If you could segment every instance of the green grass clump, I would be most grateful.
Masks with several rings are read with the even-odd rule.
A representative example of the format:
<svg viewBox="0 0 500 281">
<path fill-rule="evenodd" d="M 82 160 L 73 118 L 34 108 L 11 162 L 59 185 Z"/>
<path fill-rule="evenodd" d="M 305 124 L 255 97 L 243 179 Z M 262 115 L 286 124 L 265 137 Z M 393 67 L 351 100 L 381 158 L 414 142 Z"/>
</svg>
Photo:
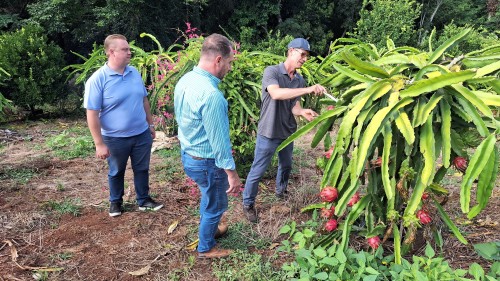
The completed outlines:
<svg viewBox="0 0 500 281">
<path fill-rule="evenodd" d="M 43 208 L 48 211 L 50 211 L 58 215 L 59 216 L 61 216 L 65 214 L 70 214 L 76 217 L 80 215 L 81 215 L 81 210 L 82 208 L 80 204 L 80 200 L 78 199 L 71 200 L 67 199 L 64 199 L 66 200 L 60 202 L 52 201 L 48 201 L 43 204 Z"/>
<path fill-rule="evenodd" d="M 65 160 L 77 158 L 84 158 L 89 156 L 93 154 L 95 150 L 93 140 L 89 132 L 75 129 L 71 130 L 64 131 L 58 135 L 51 137 L 46 140 L 45 145 L 52 150 L 55 155 Z"/>
<path fill-rule="evenodd" d="M 271 262 L 272 260 L 259 254 L 250 252 L 243 250 L 237 250 L 232 254 L 226 258 L 215 261 L 212 264 L 212 270 L 214 275 L 221 281 L 240 280 L 268 280 L 266 281 L 283 280 L 281 276 L 284 275 L 279 268 L 274 268 Z"/>
</svg>

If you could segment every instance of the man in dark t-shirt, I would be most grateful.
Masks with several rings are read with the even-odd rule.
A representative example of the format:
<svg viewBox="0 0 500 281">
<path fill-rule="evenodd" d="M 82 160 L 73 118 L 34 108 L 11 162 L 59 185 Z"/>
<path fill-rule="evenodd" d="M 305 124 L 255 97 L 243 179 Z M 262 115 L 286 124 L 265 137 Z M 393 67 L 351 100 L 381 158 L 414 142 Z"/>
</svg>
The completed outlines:
<svg viewBox="0 0 500 281">
<path fill-rule="evenodd" d="M 264 72 L 262 83 L 262 104 L 258 127 L 254 161 L 246 181 L 243 196 L 244 214 L 250 222 L 257 222 L 257 215 L 254 205 L 259 183 L 279 145 L 287 138 L 296 131 L 297 127 L 295 116 L 302 116 L 309 121 L 313 120 L 318 114 L 312 110 L 302 108 L 299 100 L 301 96 L 308 94 L 321 94 L 326 91 L 324 87 L 318 84 L 307 87 L 304 79 L 297 71 L 308 59 L 310 48 L 309 43 L 304 38 L 295 38 L 288 45 L 287 57 L 284 63 L 267 67 Z M 292 166 L 293 142 L 278 152 L 278 171 L 276 181 L 276 196 L 283 199 L 287 191 L 287 185 Z"/>
</svg>

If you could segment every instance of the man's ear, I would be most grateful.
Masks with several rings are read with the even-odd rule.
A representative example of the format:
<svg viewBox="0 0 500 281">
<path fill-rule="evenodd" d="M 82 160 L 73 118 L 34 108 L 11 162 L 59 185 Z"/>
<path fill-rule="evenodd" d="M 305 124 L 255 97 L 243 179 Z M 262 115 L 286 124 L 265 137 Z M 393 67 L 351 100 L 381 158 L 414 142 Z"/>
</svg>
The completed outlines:
<svg viewBox="0 0 500 281">
<path fill-rule="evenodd" d="M 222 60 L 222 56 L 218 55 L 220 56 L 217 56 L 215 60 L 217 64 L 221 62 Z"/>
</svg>

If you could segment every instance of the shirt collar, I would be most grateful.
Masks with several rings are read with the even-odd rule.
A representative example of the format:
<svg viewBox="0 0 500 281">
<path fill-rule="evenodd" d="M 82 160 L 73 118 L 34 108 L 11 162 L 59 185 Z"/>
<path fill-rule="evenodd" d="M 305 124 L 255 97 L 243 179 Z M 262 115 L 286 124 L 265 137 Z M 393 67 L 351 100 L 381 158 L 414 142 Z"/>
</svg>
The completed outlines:
<svg viewBox="0 0 500 281">
<path fill-rule="evenodd" d="M 288 72 L 285 67 L 284 63 L 280 63 L 279 66 L 279 71 L 280 71 L 282 75 L 284 75 L 288 76 Z M 294 78 L 292 79 L 297 79 L 298 73 L 295 69 L 294 74 Z"/>
<path fill-rule="evenodd" d="M 111 76 L 112 75 L 117 75 L 124 76 L 130 72 L 132 71 L 129 65 L 126 66 L 124 70 L 123 74 L 121 74 L 115 71 L 109 67 L 107 61 L 104 65 L 104 70 L 106 74 Z"/>
<path fill-rule="evenodd" d="M 193 69 L 194 72 L 198 74 L 208 78 L 209 79 L 217 86 L 221 81 L 221 80 L 212 74 L 205 70 L 197 66 L 196 65 Z"/>
</svg>

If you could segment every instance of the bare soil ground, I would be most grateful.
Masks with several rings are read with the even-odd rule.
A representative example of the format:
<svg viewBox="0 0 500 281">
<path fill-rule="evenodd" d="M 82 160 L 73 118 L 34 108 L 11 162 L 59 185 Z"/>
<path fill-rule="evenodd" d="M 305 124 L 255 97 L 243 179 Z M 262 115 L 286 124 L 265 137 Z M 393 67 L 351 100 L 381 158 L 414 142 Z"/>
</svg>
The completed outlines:
<svg viewBox="0 0 500 281">
<path fill-rule="evenodd" d="M 183 173 L 180 160 L 174 157 L 167 160 L 158 153 L 152 154 L 150 179 L 151 193 L 166 206 L 157 212 L 139 212 L 135 204 L 133 188 L 126 190 L 126 212 L 121 216 L 114 218 L 108 216 L 107 164 L 93 157 L 64 160 L 57 157 L 44 145 L 46 138 L 57 134 L 70 127 L 85 127 L 84 121 L 52 120 L 47 122 L 0 125 L 0 129 L 8 129 L 17 134 L 3 138 L 0 148 L 0 280 L 114 280 L 218 280 L 213 273 L 212 261 L 196 259 L 196 253 L 185 248 L 196 238 L 198 220 L 197 216 L 198 198 L 190 193 L 190 186 Z M 301 221 L 307 220 L 309 215 L 298 212 L 300 208 L 315 201 L 320 178 L 314 167 L 316 157 L 322 153 L 322 148 L 310 149 L 311 135 L 297 142 L 293 176 L 290 185 L 292 196 L 285 202 L 274 199 L 274 180 L 270 177 L 264 180 L 257 204 L 260 220 L 258 224 L 252 226 L 245 224 L 258 237 L 267 243 L 264 248 L 250 247 L 246 250 L 270 256 L 274 254 L 273 244 L 285 239 L 277 231 L 290 219 Z M 498 186 L 494 189 L 492 197 L 486 211 L 472 221 L 464 220 L 460 213 L 459 202 L 458 177 L 451 176 L 447 185 L 455 186 L 446 207 L 452 214 L 469 241 L 474 243 L 500 240 L 499 222 L 500 214 L 500 192 Z M 455 268 L 466 268 L 471 262 L 477 262 L 486 267 L 490 264 L 476 254 L 471 245 L 463 245 L 454 238 L 445 235 L 444 255 Z M 230 207 L 225 218 L 231 227 L 244 221 L 240 197 L 230 199 Z M 81 207 L 79 215 L 65 214 L 60 216 L 53 203 L 70 202 Z M 127 187 L 133 186 L 131 171 L 127 171 L 126 177 Z M 171 234 L 167 233 L 168 228 L 175 220 L 179 224 Z M 276 267 L 292 257 L 281 254 Z M 19 176 L 12 176 L 19 171 L 25 171 Z M 28 178 L 23 181 L 23 174 Z"/>
</svg>

